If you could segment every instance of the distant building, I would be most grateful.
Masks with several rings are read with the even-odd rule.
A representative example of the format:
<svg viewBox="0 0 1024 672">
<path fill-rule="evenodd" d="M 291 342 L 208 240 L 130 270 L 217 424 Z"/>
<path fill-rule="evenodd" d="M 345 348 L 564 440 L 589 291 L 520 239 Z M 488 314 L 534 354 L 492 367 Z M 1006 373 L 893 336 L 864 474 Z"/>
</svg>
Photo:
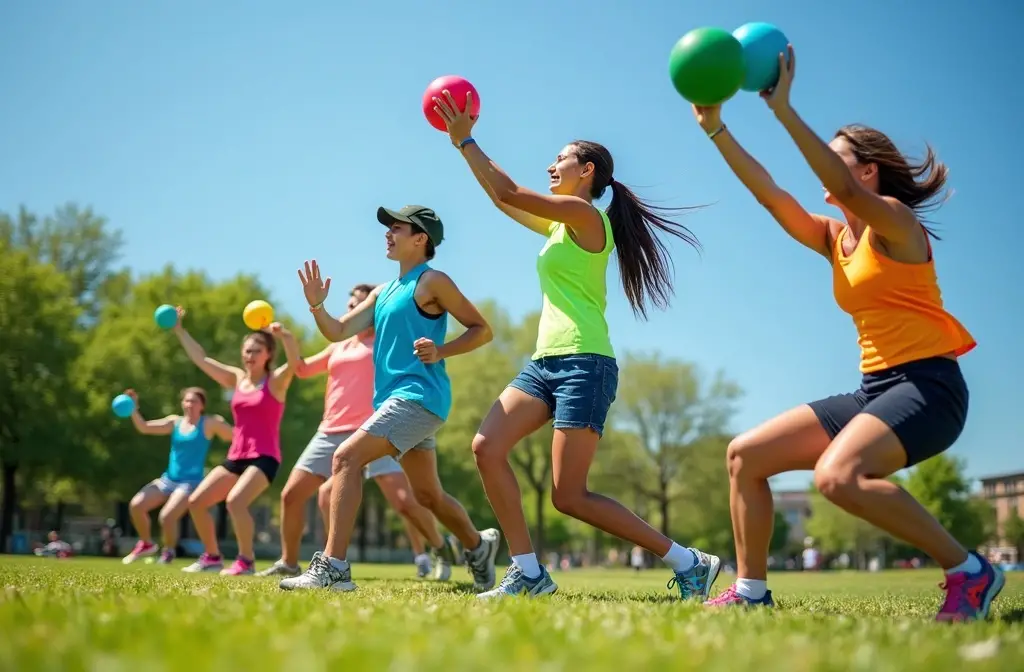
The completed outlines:
<svg viewBox="0 0 1024 672">
<path fill-rule="evenodd" d="M 1018 562 L 1017 549 L 1007 542 L 1003 535 L 1005 522 L 1011 516 L 1011 512 L 1016 511 L 1018 516 L 1024 518 L 1024 471 L 994 475 L 979 479 L 982 487 L 982 497 L 993 504 L 996 512 L 998 537 L 989 548 L 989 557 L 1013 563 Z"/>
<path fill-rule="evenodd" d="M 812 515 L 809 494 L 807 490 L 792 490 L 790 491 L 774 491 L 773 496 L 775 510 L 783 516 L 789 526 L 788 538 L 791 543 L 802 547 L 806 536 L 805 528 L 807 519 Z"/>
</svg>

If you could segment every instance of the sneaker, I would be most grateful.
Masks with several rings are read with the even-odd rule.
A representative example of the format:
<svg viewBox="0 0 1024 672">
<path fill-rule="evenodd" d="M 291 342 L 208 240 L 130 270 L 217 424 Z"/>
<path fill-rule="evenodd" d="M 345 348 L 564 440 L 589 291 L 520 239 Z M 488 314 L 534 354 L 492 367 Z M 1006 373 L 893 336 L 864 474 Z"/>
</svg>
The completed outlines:
<svg viewBox="0 0 1024 672">
<path fill-rule="evenodd" d="M 946 593 L 946 598 L 936 617 L 937 622 L 961 622 L 975 620 L 983 620 L 988 618 L 992 601 L 996 598 L 1004 586 L 1005 578 L 1002 571 L 992 565 L 981 555 L 973 551 L 969 552 L 981 562 L 981 569 L 975 573 L 960 572 L 946 576 L 945 583 L 941 584 Z"/>
<path fill-rule="evenodd" d="M 691 548 L 691 552 L 695 555 L 697 563 L 691 568 L 683 572 L 676 572 L 667 584 L 667 588 L 678 587 L 681 599 L 686 600 L 697 598 L 704 602 L 709 596 L 710 590 L 719 573 L 721 564 L 720 558 L 703 552 L 697 549 Z"/>
<path fill-rule="evenodd" d="M 220 555 L 213 556 L 203 552 L 197 561 L 183 568 L 182 571 L 187 573 L 220 572 L 223 568 L 223 563 Z"/>
<path fill-rule="evenodd" d="M 449 535 L 444 538 L 444 546 L 440 549 L 434 550 L 434 569 L 432 579 L 437 581 L 444 582 L 450 580 L 453 565 L 458 564 L 459 552 L 458 543 L 454 536 Z"/>
<path fill-rule="evenodd" d="M 728 607 L 732 606 L 749 607 L 758 606 L 771 607 L 775 607 L 771 591 L 768 589 L 763 597 L 757 600 L 740 595 L 737 591 L 735 583 L 714 598 L 704 602 L 704 606 L 711 607 Z"/>
<path fill-rule="evenodd" d="M 156 555 L 159 551 L 159 547 L 155 543 L 139 540 L 128 555 L 122 559 L 123 564 L 127 565 L 132 563 L 138 559 L 144 557 Z"/>
<path fill-rule="evenodd" d="M 157 564 L 166 565 L 172 564 L 175 559 L 176 555 L 174 549 L 170 548 L 164 548 L 159 557 L 156 561 Z"/>
<path fill-rule="evenodd" d="M 468 567 L 474 581 L 474 587 L 479 593 L 490 590 L 495 586 L 496 578 L 495 559 L 499 549 L 501 536 L 498 530 L 491 528 L 479 532 L 481 540 L 476 549 L 464 551 Z"/>
<path fill-rule="evenodd" d="M 414 558 L 414 562 L 417 572 L 417 578 L 423 579 L 430 575 L 433 568 L 433 563 L 430 556 L 425 553 L 421 553 Z"/>
<path fill-rule="evenodd" d="M 293 566 L 286 564 L 283 560 L 279 559 L 272 564 L 269 568 L 256 572 L 256 576 L 262 577 L 279 576 L 294 577 L 299 575 L 302 571 L 298 565 Z"/>
<path fill-rule="evenodd" d="M 340 569 L 330 562 L 329 558 L 318 551 L 314 555 L 307 570 L 299 576 L 284 579 L 279 583 L 279 587 L 284 590 L 300 590 L 327 589 L 332 591 L 345 592 L 356 590 L 357 586 L 351 579 L 351 567 L 346 563 L 345 569 Z"/>
<path fill-rule="evenodd" d="M 498 599 L 523 595 L 530 598 L 557 592 L 557 587 L 546 568 L 541 566 L 541 575 L 534 579 L 528 579 L 517 565 L 513 564 L 507 568 L 505 576 L 499 585 L 492 590 L 478 594 L 477 599 L 487 600 Z"/>
<path fill-rule="evenodd" d="M 230 576 L 255 575 L 255 566 L 254 561 L 243 556 L 238 555 L 230 567 L 221 570 L 220 575 Z"/>
</svg>

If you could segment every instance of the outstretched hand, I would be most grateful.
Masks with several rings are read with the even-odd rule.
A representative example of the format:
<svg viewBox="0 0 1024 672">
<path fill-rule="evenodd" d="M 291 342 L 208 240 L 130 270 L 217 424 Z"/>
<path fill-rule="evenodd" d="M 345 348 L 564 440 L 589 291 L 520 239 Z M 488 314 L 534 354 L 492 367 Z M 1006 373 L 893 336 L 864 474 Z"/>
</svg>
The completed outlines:
<svg viewBox="0 0 1024 672">
<path fill-rule="evenodd" d="M 175 307 L 177 318 L 175 325 L 171 329 L 178 330 L 184 329 L 182 323 L 185 316 L 186 316 L 187 312 L 181 305 Z"/>
<path fill-rule="evenodd" d="M 124 394 L 129 397 L 135 402 L 136 406 L 138 405 L 138 398 L 137 394 L 133 389 L 129 388 L 124 391 Z"/>
<path fill-rule="evenodd" d="M 309 306 L 314 307 L 323 304 L 328 295 L 331 282 L 331 278 L 322 279 L 321 272 L 316 260 L 304 262 L 304 268 L 298 270 L 299 279 L 302 284 L 304 294 Z"/>
<path fill-rule="evenodd" d="M 278 338 L 291 334 L 280 322 L 272 322 L 268 327 L 269 332 L 274 336 Z"/>
<path fill-rule="evenodd" d="M 694 115 L 698 123 L 706 133 L 710 133 L 718 129 L 721 125 L 721 105 L 709 106 L 704 106 L 692 105 Z"/>
<path fill-rule="evenodd" d="M 774 86 L 760 93 L 761 97 L 765 100 L 770 109 L 776 112 L 788 108 L 790 104 L 791 85 L 795 75 L 795 53 L 791 44 L 787 46 L 787 52 L 778 54 L 780 77 Z"/>
<path fill-rule="evenodd" d="M 434 110 L 444 121 L 453 145 L 458 146 L 462 141 L 471 136 L 472 129 L 479 117 L 470 114 L 473 98 L 472 91 L 467 92 L 464 108 L 461 112 L 450 91 L 446 88 L 443 92 L 444 99 L 434 96 L 432 99 L 435 105 Z"/>
</svg>

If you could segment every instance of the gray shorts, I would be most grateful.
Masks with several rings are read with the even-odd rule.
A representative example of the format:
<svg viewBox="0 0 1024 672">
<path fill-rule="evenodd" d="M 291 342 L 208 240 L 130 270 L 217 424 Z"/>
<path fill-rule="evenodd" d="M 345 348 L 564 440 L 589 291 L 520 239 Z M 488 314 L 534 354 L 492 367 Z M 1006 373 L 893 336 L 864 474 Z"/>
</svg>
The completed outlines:
<svg viewBox="0 0 1024 672">
<path fill-rule="evenodd" d="M 191 494 L 198 486 L 200 482 L 188 481 L 175 481 L 168 478 L 166 474 L 151 482 L 151 485 L 155 486 L 162 494 L 168 497 L 175 492 L 180 491 L 187 495 Z"/>
<path fill-rule="evenodd" d="M 399 452 L 399 459 L 412 449 L 436 449 L 435 434 L 444 425 L 444 420 L 430 412 L 418 403 L 400 398 L 388 398 L 378 409 L 360 428 L 371 435 L 387 439 Z"/>
<path fill-rule="evenodd" d="M 294 468 L 302 470 L 326 479 L 331 478 L 333 455 L 339 446 L 354 433 L 352 432 L 343 432 L 331 434 L 317 432 L 312 438 L 298 459 Z M 402 468 L 395 459 L 390 456 L 386 456 L 373 461 L 364 468 L 364 477 L 368 479 L 388 474 L 402 472 Z"/>
</svg>

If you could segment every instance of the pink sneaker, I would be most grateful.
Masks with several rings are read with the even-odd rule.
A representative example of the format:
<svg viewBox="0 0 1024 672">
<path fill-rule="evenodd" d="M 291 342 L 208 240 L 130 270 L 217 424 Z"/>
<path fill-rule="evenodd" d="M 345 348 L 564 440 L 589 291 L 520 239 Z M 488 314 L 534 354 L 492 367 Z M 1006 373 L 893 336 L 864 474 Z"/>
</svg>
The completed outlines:
<svg viewBox="0 0 1024 672">
<path fill-rule="evenodd" d="M 755 600 L 741 595 L 737 592 L 735 583 L 714 598 L 704 602 L 704 606 L 713 607 L 724 607 L 739 606 L 743 607 L 758 606 L 775 607 L 771 591 L 766 591 L 765 595 L 759 600 Z"/>
<path fill-rule="evenodd" d="M 936 621 L 949 622 L 961 622 L 973 620 L 985 620 L 988 616 L 992 602 L 1002 589 L 1005 583 L 1005 578 L 1002 572 L 980 555 L 972 551 L 971 554 L 981 562 L 981 570 L 972 574 L 961 572 L 946 576 L 946 582 L 940 586 L 946 591 L 946 598 L 936 617 Z"/>
<path fill-rule="evenodd" d="M 155 543 L 139 540 L 129 554 L 123 558 L 122 562 L 127 565 L 142 557 L 155 555 L 158 551 L 158 547 Z"/>
<path fill-rule="evenodd" d="M 255 568 L 254 561 L 244 557 L 245 556 L 237 556 L 233 564 L 229 567 L 222 570 L 221 575 L 237 576 L 246 575 L 251 575 L 255 573 Z"/>
<path fill-rule="evenodd" d="M 214 556 L 204 552 L 197 561 L 183 568 L 182 571 L 188 573 L 201 573 L 219 571 L 223 569 L 223 563 L 220 555 Z"/>
</svg>

